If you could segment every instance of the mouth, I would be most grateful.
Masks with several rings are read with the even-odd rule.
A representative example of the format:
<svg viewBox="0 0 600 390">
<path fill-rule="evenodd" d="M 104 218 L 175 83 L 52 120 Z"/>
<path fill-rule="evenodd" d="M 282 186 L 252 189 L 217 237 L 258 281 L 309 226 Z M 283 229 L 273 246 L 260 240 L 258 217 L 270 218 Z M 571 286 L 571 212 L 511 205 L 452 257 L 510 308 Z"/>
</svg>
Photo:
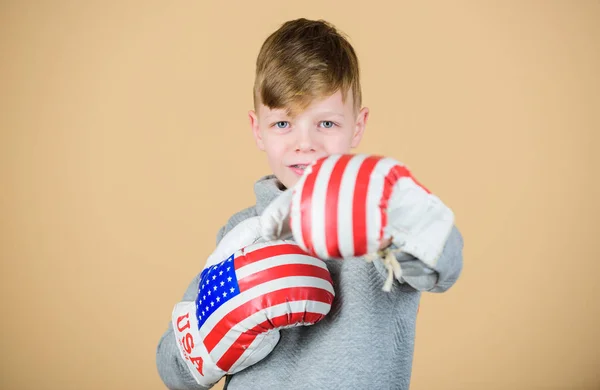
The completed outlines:
<svg viewBox="0 0 600 390">
<path fill-rule="evenodd" d="M 305 170 L 308 166 L 308 164 L 293 164 L 295 165 L 290 165 L 289 168 L 298 175 L 301 176 L 302 176 Z"/>
</svg>

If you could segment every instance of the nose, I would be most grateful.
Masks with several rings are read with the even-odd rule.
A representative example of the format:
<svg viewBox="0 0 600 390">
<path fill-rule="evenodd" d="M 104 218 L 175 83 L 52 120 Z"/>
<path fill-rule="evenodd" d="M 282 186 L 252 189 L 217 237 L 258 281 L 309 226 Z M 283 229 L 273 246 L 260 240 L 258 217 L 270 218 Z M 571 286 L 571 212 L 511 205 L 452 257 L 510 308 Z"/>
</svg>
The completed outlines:
<svg viewBox="0 0 600 390">
<path fill-rule="evenodd" d="M 295 148 L 296 152 L 315 152 L 315 141 L 312 136 L 310 130 L 306 129 L 302 129 L 298 132 L 298 136 L 296 140 L 296 146 Z"/>
</svg>

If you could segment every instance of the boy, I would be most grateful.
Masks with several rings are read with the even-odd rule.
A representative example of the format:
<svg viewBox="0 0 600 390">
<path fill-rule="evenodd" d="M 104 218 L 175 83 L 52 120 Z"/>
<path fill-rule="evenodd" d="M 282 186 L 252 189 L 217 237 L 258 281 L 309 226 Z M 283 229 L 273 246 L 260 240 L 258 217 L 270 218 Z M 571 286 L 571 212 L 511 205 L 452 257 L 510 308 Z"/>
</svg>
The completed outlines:
<svg viewBox="0 0 600 390">
<path fill-rule="evenodd" d="M 326 261 L 335 289 L 335 299 L 328 315 L 318 324 L 284 329 L 276 347 L 262 360 L 227 378 L 226 389 L 368 389 L 409 389 L 414 346 L 416 317 L 421 291 L 444 292 L 455 283 L 462 269 L 462 236 L 453 226 L 436 266 L 428 267 L 420 259 L 405 254 L 397 256 L 403 271 L 402 280 L 394 285 L 390 292 L 382 291 L 381 286 L 386 277 L 386 270 L 380 261 L 368 262 L 360 258 Z M 335 154 L 345 154 L 360 144 L 369 114 L 368 108 L 362 108 L 358 61 L 352 45 L 328 22 L 299 19 L 284 24 L 265 41 L 258 56 L 254 92 L 255 109 L 249 113 L 251 128 L 258 148 L 265 152 L 272 174 L 261 178 L 255 184 L 256 204 L 233 215 L 218 233 L 217 243 L 240 222 L 259 215 L 284 191 L 297 183 L 307 165 L 320 158 Z M 161 378 L 169 389 L 205 389 L 196 383 L 179 353 L 171 324 L 160 341 L 157 352 L 157 364 Z M 184 300 L 194 300 L 198 292 L 199 274 L 185 293 Z"/>
</svg>

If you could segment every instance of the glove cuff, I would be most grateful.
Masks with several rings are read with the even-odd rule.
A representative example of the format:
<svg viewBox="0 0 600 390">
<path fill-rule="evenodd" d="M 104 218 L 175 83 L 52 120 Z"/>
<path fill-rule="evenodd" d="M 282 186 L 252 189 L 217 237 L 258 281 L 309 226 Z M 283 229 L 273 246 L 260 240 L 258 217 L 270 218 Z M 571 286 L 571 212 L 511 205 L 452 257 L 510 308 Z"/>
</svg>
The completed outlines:
<svg viewBox="0 0 600 390">
<path fill-rule="evenodd" d="M 384 230 L 384 238 L 392 237 L 392 241 L 398 248 L 422 261 L 430 268 L 435 268 L 454 224 L 454 213 L 436 196 L 406 182 L 398 182 L 390 200 L 388 210 L 388 225 Z"/>
<path fill-rule="evenodd" d="M 172 315 L 172 323 L 177 345 L 181 356 L 195 381 L 201 386 L 210 387 L 220 380 L 227 373 L 215 365 L 205 347 L 198 331 L 198 325 L 195 308 L 195 303 L 187 301 L 178 303 L 174 308 Z"/>
</svg>

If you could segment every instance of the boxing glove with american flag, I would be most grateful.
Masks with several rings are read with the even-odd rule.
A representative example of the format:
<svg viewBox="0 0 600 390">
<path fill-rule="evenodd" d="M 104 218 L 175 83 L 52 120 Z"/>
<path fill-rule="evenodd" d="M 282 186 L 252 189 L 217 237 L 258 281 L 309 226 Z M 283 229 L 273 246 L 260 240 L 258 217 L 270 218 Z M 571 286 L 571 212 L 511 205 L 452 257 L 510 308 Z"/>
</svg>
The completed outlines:
<svg viewBox="0 0 600 390">
<path fill-rule="evenodd" d="M 405 165 L 391 158 L 361 154 L 336 154 L 316 160 L 306 170 L 295 186 L 286 190 L 268 206 L 261 217 L 262 237 L 268 240 L 291 236 L 302 249 L 322 259 L 340 259 L 365 256 L 369 260 L 379 257 L 383 259 L 388 271 L 388 278 L 382 289 L 390 291 L 394 275 L 398 280 L 403 272 L 393 253 L 405 252 L 422 261 L 426 266 L 434 268 L 454 224 L 454 213 L 436 196 L 416 180 Z"/>
<path fill-rule="evenodd" d="M 208 260 L 199 280 L 198 293 L 195 301 L 180 302 L 175 306 L 172 316 L 172 324 L 180 354 L 197 383 L 209 388 L 225 375 L 238 372 L 264 359 L 279 342 L 279 328 L 311 325 L 320 321 L 330 310 L 334 297 L 334 291 L 330 274 L 323 260 L 309 255 L 293 242 L 284 240 L 260 242 L 258 216 L 241 222 L 225 236 Z"/>
</svg>

